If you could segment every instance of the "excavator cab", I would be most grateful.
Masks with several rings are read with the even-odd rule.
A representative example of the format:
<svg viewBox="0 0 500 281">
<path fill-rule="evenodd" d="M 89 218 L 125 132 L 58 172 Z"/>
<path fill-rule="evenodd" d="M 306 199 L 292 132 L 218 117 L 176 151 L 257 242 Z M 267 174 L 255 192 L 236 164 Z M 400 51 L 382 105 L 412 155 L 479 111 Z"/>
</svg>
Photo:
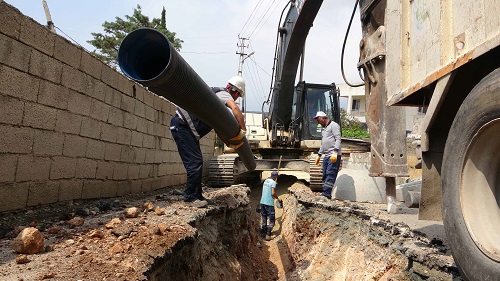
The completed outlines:
<svg viewBox="0 0 500 281">
<path fill-rule="evenodd" d="M 299 82 L 295 88 L 294 99 L 292 114 L 292 121 L 288 131 L 294 132 L 295 141 L 299 142 L 303 140 L 321 140 L 321 134 L 322 128 L 317 122 L 314 117 L 318 111 L 322 111 L 326 113 L 328 118 L 340 124 L 339 92 L 334 83 L 330 84 L 315 84 L 302 82 Z"/>
</svg>

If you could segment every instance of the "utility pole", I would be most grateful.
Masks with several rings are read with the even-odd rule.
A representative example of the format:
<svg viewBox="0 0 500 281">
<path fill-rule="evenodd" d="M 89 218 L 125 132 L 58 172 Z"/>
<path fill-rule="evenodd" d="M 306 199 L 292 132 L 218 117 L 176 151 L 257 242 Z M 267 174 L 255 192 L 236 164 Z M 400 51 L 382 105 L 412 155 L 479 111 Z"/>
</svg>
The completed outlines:
<svg viewBox="0 0 500 281">
<path fill-rule="evenodd" d="M 47 2 L 44 0 L 42 0 L 42 4 L 44 9 L 47 21 L 47 26 L 52 32 L 56 33 L 54 27 L 54 25 L 52 21 L 50 13 Z"/>
<path fill-rule="evenodd" d="M 249 54 L 245 54 L 245 48 L 249 45 L 245 45 L 245 41 L 249 39 L 247 38 L 243 38 L 238 36 L 239 41 L 237 45 L 239 47 L 239 51 L 236 52 L 237 55 L 239 55 L 239 57 L 238 76 L 242 76 L 242 69 L 244 61 L 255 53 L 255 51 L 253 51 Z M 242 112 L 246 115 L 246 93 L 245 95 L 242 99 Z M 246 120 L 246 116 L 245 115 L 245 118 Z"/>
</svg>

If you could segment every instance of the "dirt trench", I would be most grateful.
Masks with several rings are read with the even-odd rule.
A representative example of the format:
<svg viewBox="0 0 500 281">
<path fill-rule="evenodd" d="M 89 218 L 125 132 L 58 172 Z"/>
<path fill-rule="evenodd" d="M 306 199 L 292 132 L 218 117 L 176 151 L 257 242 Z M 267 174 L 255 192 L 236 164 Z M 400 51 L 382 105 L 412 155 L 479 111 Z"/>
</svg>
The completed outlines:
<svg viewBox="0 0 500 281">
<path fill-rule="evenodd" d="M 102 205 L 102 201 L 73 202 L 64 206 L 49 206 L 32 210 L 22 210 L 2 215 L 0 225 L 3 230 L 0 242 L 0 280 L 246 280 L 250 281 L 267 280 L 460 280 L 445 241 L 429 236 L 422 232 L 426 227 L 412 228 L 387 214 L 383 205 L 325 200 L 310 191 L 306 184 L 291 176 L 282 175 L 279 179 L 277 192 L 284 202 L 284 209 L 277 209 L 277 222 L 273 231 L 275 237 L 269 242 L 258 236 L 260 215 L 254 210 L 260 199 L 260 185 L 250 186 L 238 185 L 220 189 L 207 189 L 204 193 L 211 203 L 207 208 L 194 208 L 181 203 L 180 189 L 170 189 L 146 196 L 113 199 L 110 210 L 100 211 L 94 207 Z M 15 233 L 28 224 L 39 228 L 45 238 L 46 248 L 44 252 L 28 256 L 26 264 L 15 262 L 21 255 L 12 251 L 10 245 Z M 69 226 L 68 221 L 86 209 L 91 211 L 84 218 L 84 224 Z M 125 218 L 122 211 L 133 206 L 140 207 L 139 217 Z"/>
</svg>

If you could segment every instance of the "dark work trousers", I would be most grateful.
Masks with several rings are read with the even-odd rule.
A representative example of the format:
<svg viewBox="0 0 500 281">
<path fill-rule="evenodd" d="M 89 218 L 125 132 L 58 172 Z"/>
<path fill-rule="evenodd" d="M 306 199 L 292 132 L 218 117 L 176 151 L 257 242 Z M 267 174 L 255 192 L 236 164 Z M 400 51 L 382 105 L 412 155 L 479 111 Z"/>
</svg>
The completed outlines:
<svg viewBox="0 0 500 281">
<path fill-rule="evenodd" d="M 186 170 L 187 175 L 186 186 L 184 193 L 184 201 L 189 202 L 199 199 L 203 199 L 202 192 L 202 184 L 203 160 L 199 142 L 194 135 L 188 125 L 186 125 L 179 117 L 175 116 L 171 119 L 170 128 L 172 135 L 175 141 L 182 161 Z"/>
<path fill-rule="evenodd" d="M 262 221 L 261 234 L 264 235 L 270 235 L 273 228 L 275 224 L 275 210 L 274 206 L 264 205 L 266 204 L 261 204 L 261 213 Z"/>
<path fill-rule="evenodd" d="M 324 157 L 322 165 L 322 173 L 323 190 L 321 195 L 325 196 L 329 199 L 331 199 L 332 195 L 332 191 L 338 174 L 339 168 L 341 161 L 341 157 L 340 153 L 337 157 L 337 161 L 334 163 L 331 162 L 330 157 Z"/>
</svg>

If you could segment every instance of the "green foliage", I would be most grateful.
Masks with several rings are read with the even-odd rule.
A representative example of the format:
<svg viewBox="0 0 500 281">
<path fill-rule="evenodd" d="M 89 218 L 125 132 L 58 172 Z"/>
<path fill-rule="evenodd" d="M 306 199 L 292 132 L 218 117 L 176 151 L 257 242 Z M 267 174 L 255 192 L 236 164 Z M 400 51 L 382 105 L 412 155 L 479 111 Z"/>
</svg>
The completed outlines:
<svg viewBox="0 0 500 281">
<path fill-rule="evenodd" d="M 166 36 L 174 48 L 179 51 L 181 49 L 183 41 L 175 37 L 176 33 L 169 31 L 166 27 L 166 12 L 164 6 L 161 14 L 161 18 L 154 18 L 150 21 L 148 16 L 143 15 L 139 4 L 135 9 L 132 16 L 126 14 L 124 19 L 115 16 L 115 22 L 109 22 L 105 21 L 102 25 L 104 29 L 104 34 L 100 33 L 91 33 L 94 38 L 95 39 L 86 41 L 97 49 L 91 53 L 112 67 L 117 68 L 118 65 L 117 60 L 118 50 L 121 43 L 127 34 L 139 28 L 143 27 L 156 29 L 157 30 Z"/>
<path fill-rule="evenodd" d="M 370 134 L 367 130 L 363 128 L 363 124 L 358 120 L 352 116 L 347 114 L 347 112 L 343 109 L 341 109 L 341 121 L 342 135 L 343 137 L 352 138 L 356 138 L 361 139 L 370 138 Z"/>
</svg>

